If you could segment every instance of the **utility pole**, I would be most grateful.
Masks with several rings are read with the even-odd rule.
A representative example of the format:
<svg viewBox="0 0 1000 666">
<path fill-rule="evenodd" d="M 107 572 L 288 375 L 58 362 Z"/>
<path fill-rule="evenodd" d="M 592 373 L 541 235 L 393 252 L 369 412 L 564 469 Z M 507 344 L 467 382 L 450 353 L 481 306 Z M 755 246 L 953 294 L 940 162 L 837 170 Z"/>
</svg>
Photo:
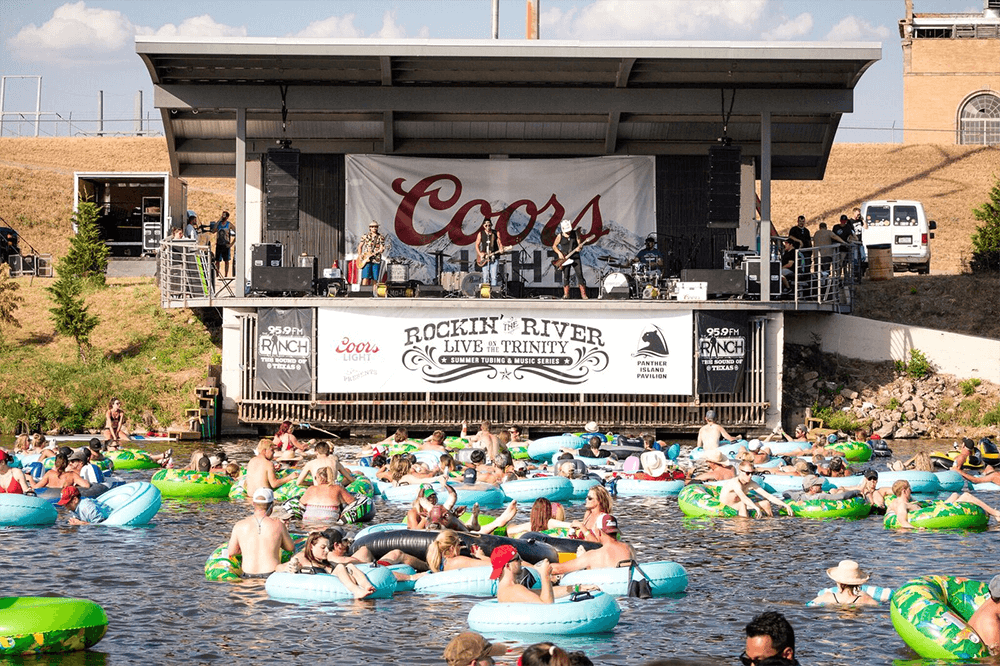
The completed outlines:
<svg viewBox="0 0 1000 666">
<path fill-rule="evenodd" d="M 531 40 L 539 40 L 539 4 L 540 0 L 526 0 L 526 39 Z"/>
<path fill-rule="evenodd" d="M 499 27 L 499 0 L 492 0 L 492 39 L 498 39 Z"/>
</svg>

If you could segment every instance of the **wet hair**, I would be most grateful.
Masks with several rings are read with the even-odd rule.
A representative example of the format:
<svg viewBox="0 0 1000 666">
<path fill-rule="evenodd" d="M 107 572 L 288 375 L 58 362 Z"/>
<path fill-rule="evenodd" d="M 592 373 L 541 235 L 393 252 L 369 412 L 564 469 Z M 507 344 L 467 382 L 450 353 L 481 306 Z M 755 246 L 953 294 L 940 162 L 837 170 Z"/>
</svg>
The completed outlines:
<svg viewBox="0 0 1000 666">
<path fill-rule="evenodd" d="M 394 434 L 393 438 L 395 442 L 402 442 L 408 438 L 408 433 L 407 429 L 403 427 L 399 427 Z"/>
<path fill-rule="evenodd" d="M 791 648 L 794 655 L 795 643 L 794 630 L 782 613 L 774 611 L 768 611 L 753 617 L 751 621 L 747 624 L 745 629 L 747 638 L 752 638 L 760 636 L 770 636 L 773 648 L 779 656 L 787 648 Z"/>
<path fill-rule="evenodd" d="M 412 464 L 408 456 L 400 455 L 394 455 L 390 461 L 389 466 L 389 472 L 391 480 L 397 481 L 411 471 Z"/>
<path fill-rule="evenodd" d="M 570 666 L 569 656 L 564 650 L 549 642 L 542 642 L 528 646 L 524 651 L 518 661 L 523 666 Z"/>
<path fill-rule="evenodd" d="M 454 530 L 444 528 L 428 546 L 425 558 L 431 572 L 443 571 L 443 567 L 444 553 L 453 547 L 462 543 L 458 535 Z"/>
<path fill-rule="evenodd" d="M 968 438 L 963 438 L 963 446 L 970 451 L 975 451 L 975 443 L 972 439 Z"/>
<path fill-rule="evenodd" d="M 475 464 L 480 464 L 485 462 L 486 456 L 484 451 L 480 449 L 474 449 L 470 454 L 470 461 Z"/>
<path fill-rule="evenodd" d="M 275 437 L 279 437 L 291 431 L 292 427 L 291 421 L 285 420 L 280 425 L 275 436 Z"/>
<path fill-rule="evenodd" d="M 596 436 L 592 436 L 589 440 L 589 444 L 590 448 L 595 449 L 600 448 L 601 442 L 600 438 Z"/>
<path fill-rule="evenodd" d="M 552 505 L 551 501 L 543 497 L 535 500 L 532 506 L 530 516 L 530 531 L 538 532 L 549 529 L 548 522 L 552 515 Z"/>
<path fill-rule="evenodd" d="M 230 462 L 226 464 L 225 468 L 226 475 L 232 478 L 237 478 L 240 474 L 240 465 L 234 462 Z"/>
<path fill-rule="evenodd" d="M 58 475 L 61 475 L 65 471 L 68 464 L 68 459 L 66 455 L 62 453 L 58 453 L 55 457 L 54 464 L 54 468 Z"/>
<path fill-rule="evenodd" d="M 892 494 L 896 496 L 900 496 L 904 490 L 910 489 L 910 485 L 908 481 L 904 479 L 901 479 L 894 482 L 891 489 Z"/>
<path fill-rule="evenodd" d="M 315 452 L 320 455 L 327 455 L 330 453 L 331 449 L 330 443 L 324 440 L 323 441 L 317 442 L 314 447 Z"/>
<path fill-rule="evenodd" d="M 325 466 L 320 468 L 315 472 L 314 476 L 316 484 L 327 484 L 331 483 L 330 472 L 330 468 Z"/>
</svg>

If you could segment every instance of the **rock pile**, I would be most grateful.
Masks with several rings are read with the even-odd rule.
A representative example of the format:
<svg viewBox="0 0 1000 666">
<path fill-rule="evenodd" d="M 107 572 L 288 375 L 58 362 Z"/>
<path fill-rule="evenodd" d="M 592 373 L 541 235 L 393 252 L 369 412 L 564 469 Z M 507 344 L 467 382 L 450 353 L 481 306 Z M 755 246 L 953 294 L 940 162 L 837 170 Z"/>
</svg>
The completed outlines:
<svg viewBox="0 0 1000 666">
<path fill-rule="evenodd" d="M 869 421 L 871 432 L 887 439 L 997 436 L 1000 432 L 995 418 L 985 418 L 993 425 L 969 425 L 989 413 L 1000 418 L 1000 386 L 982 380 L 978 385 L 950 375 L 936 374 L 920 379 L 910 377 L 898 371 L 892 363 L 868 363 L 820 353 L 817 347 L 786 345 L 783 394 L 785 414 L 791 416 L 791 421 L 801 421 L 806 408 L 815 406 L 848 412 L 858 421 Z"/>
</svg>

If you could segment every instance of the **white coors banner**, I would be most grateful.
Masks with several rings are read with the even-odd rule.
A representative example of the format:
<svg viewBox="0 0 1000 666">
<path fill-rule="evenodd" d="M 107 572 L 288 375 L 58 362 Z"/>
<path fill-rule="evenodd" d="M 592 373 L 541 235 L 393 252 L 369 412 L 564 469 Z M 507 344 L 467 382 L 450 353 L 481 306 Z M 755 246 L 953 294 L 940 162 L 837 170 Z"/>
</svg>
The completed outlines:
<svg viewBox="0 0 1000 666">
<path fill-rule="evenodd" d="M 572 315 L 541 316 L 537 310 L 505 308 L 503 314 L 490 307 L 472 306 L 433 316 L 418 310 L 363 311 L 320 308 L 317 314 L 317 391 L 325 393 L 440 391 L 641 394 L 691 394 L 693 387 L 693 317 L 691 311 L 660 313 L 627 312 L 612 316 L 600 310 L 573 311 Z"/>
<path fill-rule="evenodd" d="M 485 216 L 490 217 L 502 243 L 512 251 L 502 259 L 507 279 L 519 278 L 529 287 L 559 285 L 549 252 L 562 219 L 571 219 L 578 230 L 598 239 L 581 250 L 587 284 L 594 287 L 608 265 L 602 256 L 628 262 L 643 248 L 644 238 L 655 230 L 655 166 L 653 157 L 607 157 L 551 160 L 468 160 L 348 155 L 346 159 L 347 182 L 346 251 L 352 255 L 372 219 L 381 223 L 380 232 L 390 237 L 387 257 L 404 260 L 410 267 L 410 278 L 431 284 L 436 274 L 436 256 L 442 256 L 444 273 L 477 272 L 475 242 Z"/>
</svg>

